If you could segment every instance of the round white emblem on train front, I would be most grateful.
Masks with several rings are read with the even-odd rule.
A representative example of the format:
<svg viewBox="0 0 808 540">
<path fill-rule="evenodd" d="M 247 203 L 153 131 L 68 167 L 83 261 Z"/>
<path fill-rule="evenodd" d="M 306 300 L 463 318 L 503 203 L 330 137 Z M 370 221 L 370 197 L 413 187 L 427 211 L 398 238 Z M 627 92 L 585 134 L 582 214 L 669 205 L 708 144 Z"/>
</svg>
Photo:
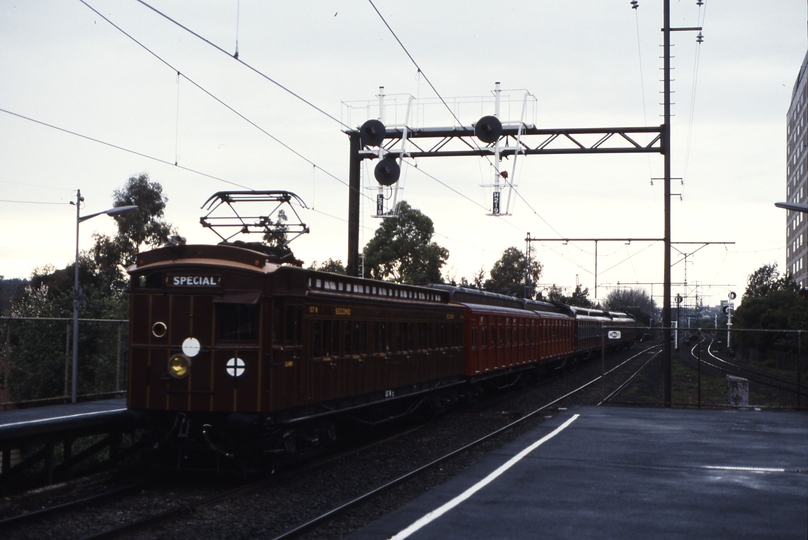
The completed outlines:
<svg viewBox="0 0 808 540">
<path fill-rule="evenodd" d="M 198 354 L 200 349 L 200 343 L 196 338 L 190 337 L 184 340 L 182 344 L 182 350 L 184 354 L 190 357 L 194 357 Z"/>
<path fill-rule="evenodd" d="M 243 360 L 237 357 L 229 359 L 226 365 L 226 370 L 229 375 L 235 377 L 239 377 L 244 373 L 245 369 L 245 364 Z"/>
</svg>

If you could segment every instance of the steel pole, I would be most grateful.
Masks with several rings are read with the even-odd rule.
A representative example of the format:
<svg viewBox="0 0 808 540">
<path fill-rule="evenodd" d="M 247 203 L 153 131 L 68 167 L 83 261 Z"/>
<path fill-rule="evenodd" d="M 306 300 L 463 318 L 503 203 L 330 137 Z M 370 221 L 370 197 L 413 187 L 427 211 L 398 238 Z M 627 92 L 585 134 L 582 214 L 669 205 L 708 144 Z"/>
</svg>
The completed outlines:
<svg viewBox="0 0 808 540">
<path fill-rule="evenodd" d="M 671 407 L 671 380 L 672 376 L 671 345 L 671 203 L 671 134 L 670 121 L 671 117 L 670 80 L 670 0 L 664 0 L 663 29 L 664 103 L 664 123 L 662 127 L 662 150 L 664 157 L 664 256 L 663 301 L 663 362 L 664 384 L 664 402 L 666 406 Z"/>
<path fill-rule="evenodd" d="M 73 299 L 73 317 L 72 376 L 71 403 L 77 403 L 78 360 L 79 312 L 78 314 L 79 304 L 79 236 L 80 214 L 80 206 L 82 199 L 79 189 L 77 190 L 76 201 L 76 235 L 74 276 Z"/>
<path fill-rule="evenodd" d="M 359 154 L 361 143 L 359 133 L 352 131 L 349 135 L 350 147 L 348 205 L 348 237 L 347 276 L 359 276 L 359 246 L 360 218 L 361 160 Z"/>
</svg>

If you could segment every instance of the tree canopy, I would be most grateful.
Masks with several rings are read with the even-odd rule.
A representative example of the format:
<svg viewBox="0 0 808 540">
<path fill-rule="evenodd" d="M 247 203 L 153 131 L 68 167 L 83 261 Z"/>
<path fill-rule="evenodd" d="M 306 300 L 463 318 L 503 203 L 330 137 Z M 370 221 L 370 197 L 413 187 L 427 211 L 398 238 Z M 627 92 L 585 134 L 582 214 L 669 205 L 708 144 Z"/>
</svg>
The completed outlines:
<svg viewBox="0 0 808 540">
<path fill-rule="evenodd" d="M 529 266 L 526 255 L 516 247 L 510 247 L 505 249 L 499 260 L 495 262 L 490 272 L 490 278 L 484 282 L 484 290 L 512 296 L 533 298 L 532 290 L 525 296 L 525 276 L 527 271 L 531 284 L 537 283 L 541 275 L 544 266 L 538 261 L 531 258 Z"/>
<path fill-rule="evenodd" d="M 742 299 L 745 300 L 751 298 L 768 296 L 771 293 L 779 291 L 790 291 L 795 292 L 799 290 L 799 285 L 792 278 L 789 274 L 781 275 L 776 262 L 771 264 L 765 264 L 750 275 L 747 280 L 747 287 Z"/>
<path fill-rule="evenodd" d="M 308 269 L 326 272 L 345 275 L 347 274 L 346 268 L 340 259 L 334 260 L 330 258 L 328 260 L 318 265 L 317 261 L 314 261 Z"/>
<path fill-rule="evenodd" d="M 450 255 L 447 249 L 432 241 L 434 226 L 432 220 L 417 209 L 411 207 L 405 200 L 397 205 L 396 217 L 386 217 L 372 239 L 368 242 L 363 251 L 365 269 L 364 276 L 376 279 L 412 284 L 435 283 L 442 283 L 441 269 Z"/>
<path fill-rule="evenodd" d="M 589 298 L 589 292 L 588 288 L 584 288 L 578 283 L 572 294 L 568 296 L 563 294 L 563 289 L 554 285 L 551 288 L 548 294 L 548 298 L 550 301 L 563 303 L 572 306 L 582 307 L 586 308 L 595 306 L 594 304 Z"/>
<path fill-rule="evenodd" d="M 143 246 L 157 247 L 168 242 L 169 238 L 176 233 L 170 224 L 163 220 L 167 199 L 163 194 L 162 187 L 159 183 L 150 181 L 148 174 L 142 174 L 129 178 L 124 187 L 113 192 L 113 207 L 132 205 L 138 206 L 138 212 L 123 214 L 114 217 L 118 230 L 117 234 L 113 237 L 98 234 L 94 235 L 93 257 L 100 271 L 109 274 L 111 278 L 121 280 L 124 276 L 121 268 L 132 264 Z"/>
<path fill-rule="evenodd" d="M 808 330 L 808 300 L 789 275 L 781 276 L 776 263 L 763 265 L 749 276 L 741 305 L 735 311 L 732 318 L 732 327 L 738 329 L 773 330 Z M 735 340 L 739 349 L 755 348 L 761 351 L 774 350 L 792 352 L 798 352 L 797 338 L 792 334 L 782 333 L 738 332 Z"/>
<path fill-rule="evenodd" d="M 616 289 L 611 291 L 603 301 L 604 307 L 612 311 L 624 312 L 633 315 L 637 321 L 648 324 L 651 319 L 651 315 L 655 308 L 655 303 L 645 290 L 639 288 L 634 289 Z"/>
</svg>

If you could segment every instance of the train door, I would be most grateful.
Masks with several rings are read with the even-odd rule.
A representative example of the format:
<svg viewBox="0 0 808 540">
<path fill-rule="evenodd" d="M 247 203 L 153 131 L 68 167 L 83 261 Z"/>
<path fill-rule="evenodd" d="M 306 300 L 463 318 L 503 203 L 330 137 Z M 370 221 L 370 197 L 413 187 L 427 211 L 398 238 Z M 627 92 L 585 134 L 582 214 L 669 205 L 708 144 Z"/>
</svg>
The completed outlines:
<svg viewBox="0 0 808 540">
<path fill-rule="evenodd" d="M 301 390 L 303 385 L 303 305 L 299 303 L 274 299 L 272 309 L 272 342 L 268 354 L 268 368 L 264 370 L 265 376 L 265 387 L 264 391 L 268 396 L 270 410 L 276 410 L 298 405 L 302 402 Z"/>
</svg>

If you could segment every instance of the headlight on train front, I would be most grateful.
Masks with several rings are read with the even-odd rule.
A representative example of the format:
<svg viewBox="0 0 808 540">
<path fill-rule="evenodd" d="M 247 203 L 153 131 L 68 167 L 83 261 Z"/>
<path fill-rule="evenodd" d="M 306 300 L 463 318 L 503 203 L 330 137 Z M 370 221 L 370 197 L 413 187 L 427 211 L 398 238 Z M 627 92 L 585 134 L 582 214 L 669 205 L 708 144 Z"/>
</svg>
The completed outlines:
<svg viewBox="0 0 808 540">
<path fill-rule="evenodd" d="M 183 354 L 176 354 L 171 356 L 168 362 L 168 371 L 171 376 L 178 379 L 184 378 L 189 374 L 191 367 L 191 359 L 187 356 Z"/>
</svg>

